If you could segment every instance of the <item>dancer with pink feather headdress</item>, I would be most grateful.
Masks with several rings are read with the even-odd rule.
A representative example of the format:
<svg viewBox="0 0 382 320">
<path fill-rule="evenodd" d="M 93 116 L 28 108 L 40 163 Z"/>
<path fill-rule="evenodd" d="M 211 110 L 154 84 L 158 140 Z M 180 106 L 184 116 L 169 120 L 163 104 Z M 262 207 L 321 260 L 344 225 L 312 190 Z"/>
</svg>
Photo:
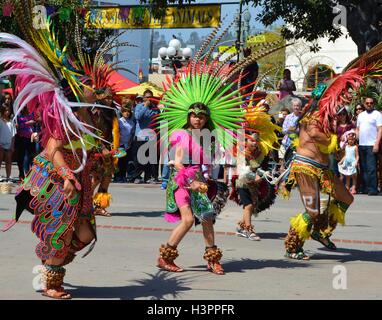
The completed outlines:
<svg viewBox="0 0 382 320">
<path fill-rule="evenodd" d="M 105 107 L 94 103 L 94 95 L 90 87 L 84 84 L 91 82 L 64 49 L 61 49 L 55 36 L 51 33 L 49 20 L 45 28 L 28 32 L 25 36 L 29 43 L 13 35 L 0 32 L 0 43 L 10 47 L 0 49 L 0 64 L 6 68 L 0 76 L 15 76 L 16 98 L 14 102 L 14 110 L 15 118 L 25 107 L 42 115 L 42 144 L 44 149 L 33 161 L 32 167 L 17 192 L 16 198 L 17 204 L 15 216 L 2 230 L 5 231 L 12 227 L 19 219 L 24 209 L 33 214 L 32 229 L 40 241 L 36 248 L 36 254 L 42 262 L 43 295 L 58 299 L 70 299 L 71 295 L 65 291 L 62 285 L 65 274 L 64 266 L 72 261 L 78 252 L 93 242 L 85 256 L 93 249 L 96 238 L 96 228 L 93 205 L 92 176 L 96 161 L 96 154 L 102 151 L 99 142 L 110 143 L 101 137 L 91 118 L 90 107 Z"/>
</svg>

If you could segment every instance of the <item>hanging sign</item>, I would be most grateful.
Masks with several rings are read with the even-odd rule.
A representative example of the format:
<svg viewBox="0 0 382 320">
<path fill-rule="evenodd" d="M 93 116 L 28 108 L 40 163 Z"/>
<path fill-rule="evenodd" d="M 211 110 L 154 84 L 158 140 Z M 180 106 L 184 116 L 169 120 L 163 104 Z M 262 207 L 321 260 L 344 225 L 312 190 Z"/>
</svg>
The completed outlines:
<svg viewBox="0 0 382 320">
<path fill-rule="evenodd" d="M 218 26 L 221 18 L 221 5 L 217 4 L 211 5 L 193 5 L 182 7 L 168 7 L 165 16 L 159 19 L 155 19 L 148 7 L 139 6 L 125 7 L 99 7 L 90 9 L 86 15 L 86 28 L 93 28 L 116 29 L 136 29 L 159 28 L 212 28 Z"/>
</svg>

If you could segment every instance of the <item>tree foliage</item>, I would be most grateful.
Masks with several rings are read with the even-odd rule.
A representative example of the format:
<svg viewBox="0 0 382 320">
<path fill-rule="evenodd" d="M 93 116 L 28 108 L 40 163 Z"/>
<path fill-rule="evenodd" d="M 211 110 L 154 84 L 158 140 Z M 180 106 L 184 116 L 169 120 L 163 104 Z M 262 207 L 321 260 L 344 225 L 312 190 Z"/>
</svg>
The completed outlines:
<svg viewBox="0 0 382 320">
<path fill-rule="evenodd" d="M 99 47 L 114 31 L 105 29 L 85 29 L 85 13 L 88 8 L 89 10 L 90 1 L 78 0 L 34 0 L 30 1 L 35 5 L 42 5 L 47 7 L 54 7 L 54 12 L 49 15 L 54 29 L 61 47 L 63 47 L 67 44 L 75 44 L 74 36 L 76 19 L 78 19 L 79 24 L 82 31 L 83 39 L 82 45 L 84 50 L 91 54 L 96 52 Z M 15 10 L 10 17 L 1 15 L 1 10 L 5 2 L 6 4 L 10 0 L 0 0 L 0 31 L 14 34 L 22 38 L 24 38 L 15 16 Z M 11 0 L 14 6 L 22 4 L 26 5 L 26 0 Z M 68 51 L 75 50 L 75 45 L 68 45 Z M 74 57 L 76 55 L 74 51 L 73 53 Z"/>
</svg>

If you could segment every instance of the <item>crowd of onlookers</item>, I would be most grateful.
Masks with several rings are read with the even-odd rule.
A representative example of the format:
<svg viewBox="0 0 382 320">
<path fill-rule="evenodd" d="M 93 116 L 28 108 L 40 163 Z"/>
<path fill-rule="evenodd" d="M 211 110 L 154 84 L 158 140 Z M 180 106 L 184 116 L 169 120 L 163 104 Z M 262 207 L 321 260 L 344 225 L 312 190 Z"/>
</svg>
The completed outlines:
<svg viewBox="0 0 382 320">
<path fill-rule="evenodd" d="M 358 193 L 372 195 L 377 195 L 382 192 L 382 112 L 375 109 L 373 98 L 367 97 L 363 99 L 363 103 L 356 106 L 353 113 L 349 106 L 343 106 L 337 111 L 336 129 L 338 146 L 338 150 L 330 155 L 331 162 L 330 166 L 337 176 L 341 176 L 345 184 L 353 194 Z M 282 109 L 279 114 L 278 125 L 282 126 L 282 134 L 281 147 L 279 153 L 280 162 L 282 163 L 286 153 L 289 150 L 293 149 L 292 142 L 298 135 L 298 120 L 302 111 L 302 101 L 298 98 L 292 98 L 291 103 L 291 114 L 288 108 Z"/>
<path fill-rule="evenodd" d="M 24 108 L 22 112 L 17 116 L 16 125 L 14 125 L 13 118 L 12 94 L 6 93 L 2 95 L 0 102 L 0 166 L 5 162 L 5 168 L 6 176 L 1 178 L 1 180 L 13 182 L 17 181 L 25 177 L 25 173 L 29 171 L 33 159 L 40 151 L 40 145 L 39 140 L 41 128 L 39 116 L 32 113 L 29 113 L 27 108 Z M 11 176 L 11 169 L 13 160 L 17 162 L 19 173 L 19 178 L 14 180 Z"/>
<path fill-rule="evenodd" d="M 374 99 L 367 97 L 362 104 L 356 106 L 354 110 L 350 110 L 350 106 L 344 106 L 338 111 L 336 128 L 338 140 L 338 151 L 330 155 L 332 169 L 337 175 L 341 176 L 349 189 L 353 193 L 365 193 L 371 195 L 375 195 L 382 191 L 382 113 L 374 108 Z M 118 169 L 114 177 L 114 182 L 125 183 L 162 183 L 160 188 L 165 189 L 169 175 L 168 159 L 160 159 L 159 136 L 153 124 L 153 118 L 160 113 L 160 109 L 153 101 L 153 92 L 147 89 L 142 96 L 137 96 L 132 99 L 124 97 L 118 109 L 120 140 L 120 147 L 125 149 L 127 156 L 119 159 Z M 12 123 L 13 111 L 11 94 L 5 94 L 1 97 L 0 116 L 0 166 L 4 161 L 6 170 L 6 177 L 0 177 L 4 180 L 12 181 L 11 174 L 12 160 L 17 162 L 19 172 L 17 180 L 23 179 L 31 164 L 32 159 L 40 150 L 40 134 L 39 115 L 30 114 L 26 108 L 17 117 L 15 128 Z M 303 106 L 302 101 L 297 97 L 293 96 L 289 107 L 284 107 L 276 115 L 272 113 L 272 108 L 265 99 L 262 103 L 266 110 L 276 118 L 272 120 L 281 127 L 282 131 L 278 133 L 280 145 L 279 152 L 272 151 L 268 158 L 279 165 L 282 171 L 293 153 L 293 142 L 299 133 L 298 122 Z M 225 175 L 225 169 L 232 167 L 232 161 L 223 157 L 222 161 L 215 166 L 213 177 L 217 178 L 223 175 L 227 183 L 229 180 Z M 137 159 L 151 159 L 145 163 Z M 286 83 L 279 85 L 285 89 Z M 152 155 L 152 150 L 157 150 Z M 292 90 L 293 85 L 289 84 Z"/>
</svg>

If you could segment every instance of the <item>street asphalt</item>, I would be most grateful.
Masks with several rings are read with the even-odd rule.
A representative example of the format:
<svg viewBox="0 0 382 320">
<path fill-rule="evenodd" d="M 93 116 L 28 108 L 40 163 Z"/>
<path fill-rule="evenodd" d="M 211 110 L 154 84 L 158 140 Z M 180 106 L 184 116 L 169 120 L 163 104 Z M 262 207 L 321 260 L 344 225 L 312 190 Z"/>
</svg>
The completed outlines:
<svg viewBox="0 0 382 320">
<path fill-rule="evenodd" d="M 222 263 L 227 274 L 220 276 L 208 272 L 203 259 L 204 245 L 200 226 L 193 228 L 180 244 L 177 264 L 187 269 L 182 273 L 168 273 L 160 270 L 155 266 L 160 244 L 165 243 L 174 225 L 163 220 L 165 192 L 156 185 L 113 184 L 109 187 L 113 196 L 110 211 L 113 217 L 97 217 L 98 241 L 92 253 L 84 258 L 79 255 L 67 268 L 64 286 L 75 299 L 85 299 L 174 300 L 214 300 L 311 299 L 315 300 L 328 299 L 382 299 L 382 293 L 382 196 L 356 195 L 355 201 L 348 211 L 345 226 L 338 226 L 332 238 L 338 247 L 337 251 L 329 251 L 316 241 L 306 241 L 305 250 L 312 256 L 310 261 L 298 261 L 285 258 L 283 240 L 288 230 L 290 217 L 302 211 L 302 206 L 297 191 L 293 192 L 290 200 L 278 199 L 271 209 L 261 214 L 253 220 L 257 232 L 263 239 L 258 242 L 238 237 L 235 233 L 236 224 L 242 213 L 241 208 L 230 201 L 215 223 L 216 243 L 223 251 Z M 37 276 L 31 272 L 39 262 L 34 252 L 39 239 L 30 231 L 31 214 L 24 212 L 19 223 L 7 232 L 0 234 L 0 287 L 0 299 L 47 299 L 33 289 L 33 279 Z M 0 194 L 0 225 L 12 217 L 15 208 L 14 194 Z"/>
</svg>

